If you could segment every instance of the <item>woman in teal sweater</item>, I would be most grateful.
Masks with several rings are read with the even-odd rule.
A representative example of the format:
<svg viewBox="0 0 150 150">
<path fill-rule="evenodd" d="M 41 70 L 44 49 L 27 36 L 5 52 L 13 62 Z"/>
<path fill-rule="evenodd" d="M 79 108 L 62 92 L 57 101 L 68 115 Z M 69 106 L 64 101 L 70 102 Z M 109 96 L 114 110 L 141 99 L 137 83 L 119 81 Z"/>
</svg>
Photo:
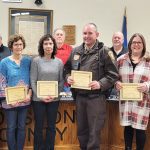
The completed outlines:
<svg viewBox="0 0 150 150">
<path fill-rule="evenodd" d="M 30 69 L 31 59 L 28 57 L 22 55 L 22 52 L 25 47 L 25 42 L 24 38 L 20 35 L 13 35 L 9 38 L 8 45 L 9 49 L 11 49 L 12 53 L 12 55 L 5 58 L 1 61 L 0 73 L 0 78 L 1 82 L 0 87 L 0 95 L 1 97 L 5 97 L 5 92 L 4 92 L 6 87 L 24 86 L 26 87 L 28 92 L 27 96 L 24 100 L 23 102 L 16 102 L 12 104 L 7 104 L 6 101 L 2 101 L 2 106 L 4 109 L 6 117 L 7 131 L 7 139 L 8 149 L 11 150 L 23 150 L 25 139 L 25 126 L 27 113 L 28 107 L 30 104 L 31 93 L 31 89 L 29 89 L 30 83 Z"/>
</svg>

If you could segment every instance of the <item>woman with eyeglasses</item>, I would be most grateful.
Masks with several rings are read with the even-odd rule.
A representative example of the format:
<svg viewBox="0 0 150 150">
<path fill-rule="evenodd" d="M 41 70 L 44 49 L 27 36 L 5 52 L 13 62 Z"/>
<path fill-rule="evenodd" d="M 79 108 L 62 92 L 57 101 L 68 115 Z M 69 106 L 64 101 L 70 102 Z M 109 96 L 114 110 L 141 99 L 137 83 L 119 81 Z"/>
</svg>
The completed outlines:
<svg viewBox="0 0 150 150">
<path fill-rule="evenodd" d="M 26 120 L 28 108 L 30 104 L 32 91 L 31 92 L 30 85 L 30 67 L 31 61 L 30 57 L 22 55 L 23 50 L 25 47 L 25 40 L 23 36 L 21 35 L 17 35 L 17 34 L 9 37 L 8 44 L 9 49 L 12 51 L 12 55 L 5 58 L 1 61 L 0 70 L 0 81 L 1 79 L 0 88 L 0 96 L 5 97 L 5 88 L 8 87 L 24 86 L 27 90 L 27 95 L 24 100 L 20 102 L 18 101 L 11 104 L 7 104 L 6 101 L 2 101 L 2 106 L 4 109 L 5 114 L 6 118 L 7 129 L 6 133 L 8 149 L 11 150 L 22 150 L 24 149 L 25 135 L 25 130 Z M 15 95 L 17 93 L 14 93 L 14 97 Z"/>
<path fill-rule="evenodd" d="M 150 81 L 150 60 L 147 54 L 146 53 L 146 44 L 143 35 L 136 33 L 131 37 L 129 41 L 128 46 L 129 53 L 121 57 L 118 61 L 118 67 L 120 76 L 120 80 L 116 82 L 116 86 L 117 90 L 121 90 L 122 86 L 122 83 L 138 83 L 137 90 L 142 93 L 142 100 L 138 101 L 135 99 L 130 99 L 127 101 L 120 99 L 119 103 L 120 115 L 120 122 L 121 126 L 124 126 L 124 132 L 125 150 L 131 150 L 132 148 L 132 144 L 134 132 L 136 133 L 136 150 L 144 150 L 145 140 L 146 142 L 146 136 L 145 131 L 147 127 L 149 119 L 150 107 L 149 91 Z"/>
</svg>

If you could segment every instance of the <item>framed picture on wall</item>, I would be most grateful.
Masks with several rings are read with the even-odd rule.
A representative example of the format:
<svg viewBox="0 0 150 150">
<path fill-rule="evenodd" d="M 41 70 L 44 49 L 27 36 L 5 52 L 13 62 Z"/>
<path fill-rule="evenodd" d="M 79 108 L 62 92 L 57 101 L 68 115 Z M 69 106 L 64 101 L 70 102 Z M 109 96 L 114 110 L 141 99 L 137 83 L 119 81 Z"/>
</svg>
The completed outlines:
<svg viewBox="0 0 150 150">
<path fill-rule="evenodd" d="M 65 32 L 65 43 L 69 44 L 70 45 L 75 45 L 76 41 L 75 40 L 76 35 L 75 34 L 76 30 L 76 26 L 74 25 L 63 25 L 63 28 Z"/>
<path fill-rule="evenodd" d="M 53 10 L 48 10 L 30 9 L 11 8 L 9 8 L 9 36 L 13 34 L 21 34 L 24 36 L 26 43 L 26 47 L 24 51 L 24 54 L 31 55 L 37 55 L 38 53 L 38 44 L 39 40 L 43 35 L 48 33 L 52 33 L 53 27 Z"/>
<path fill-rule="evenodd" d="M 23 1 L 21 0 L 2 0 L 3 2 L 14 3 L 21 3 Z"/>
</svg>

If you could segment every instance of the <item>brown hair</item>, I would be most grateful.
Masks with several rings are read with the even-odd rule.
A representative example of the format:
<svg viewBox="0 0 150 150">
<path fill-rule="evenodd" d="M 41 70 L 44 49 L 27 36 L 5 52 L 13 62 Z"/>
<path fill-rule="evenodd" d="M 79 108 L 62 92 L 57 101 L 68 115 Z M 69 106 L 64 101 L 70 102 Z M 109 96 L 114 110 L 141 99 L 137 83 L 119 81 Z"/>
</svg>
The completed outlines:
<svg viewBox="0 0 150 150">
<path fill-rule="evenodd" d="M 55 57 L 57 48 L 55 40 L 52 36 L 53 35 L 47 34 L 43 36 L 42 36 L 40 40 L 39 41 L 38 50 L 39 56 L 43 57 L 44 56 L 44 52 L 43 45 L 44 41 L 46 41 L 50 39 L 51 39 L 54 45 L 53 50 L 51 57 L 51 58 L 55 59 L 53 58 Z"/>
<path fill-rule="evenodd" d="M 136 34 L 133 34 L 129 41 L 128 45 L 129 55 L 130 59 L 132 54 L 131 46 L 134 38 L 136 37 L 140 37 L 141 41 L 142 39 L 143 48 L 141 58 L 145 55 L 146 51 L 146 44 L 145 39 L 143 35 L 139 33 L 134 33 Z"/>
<path fill-rule="evenodd" d="M 13 34 L 15 35 L 11 35 L 8 40 L 8 48 L 11 49 L 12 49 L 13 45 L 13 43 L 19 41 L 17 40 L 21 40 L 23 43 L 23 47 L 24 49 L 26 45 L 25 40 L 23 36 L 19 34 Z"/>
</svg>

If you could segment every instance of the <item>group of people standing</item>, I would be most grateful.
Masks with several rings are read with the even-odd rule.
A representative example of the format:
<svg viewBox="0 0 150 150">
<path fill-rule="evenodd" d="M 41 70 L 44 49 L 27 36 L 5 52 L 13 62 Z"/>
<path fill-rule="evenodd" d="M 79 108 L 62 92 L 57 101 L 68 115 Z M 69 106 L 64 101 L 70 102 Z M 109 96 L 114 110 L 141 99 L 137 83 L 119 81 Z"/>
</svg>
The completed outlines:
<svg viewBox="0 0 150 150">
<path fill-rule="evenodd" d="M 62 52 L 56 54 L 57 48 L 59 52 L 59 48 L 63 47 L 67 48 L 67 44 L 64 44 L 65 32 L 61 29 L 56 29 L 53 36 L 49 34 L 43 35 L 39 41 L 38 50 L 38 56 L 31 59 L 31 57 L 23 55 L 23 50 L 26 46 L 24 37 L 21 35 L 13 35 L 9 37 L 8 44 L 8 48 L 9 54 L 4 56 L 7 57 L 0 61 L 0 81 L 1 79 L 0 88 L 0 93 L 2 106 L 4 109 L 6 119 L 7 129 L 7 133 L 6 133 L 8 149 L 11 150 L 23 150 L 24 146 L 25 138 L 25 130 L 27 111 L 31 103 L 32 98 L 32 103 L 34 115 L 35 124 L 34 133 L 34 150 L 54 150 L 55 134 L 56 134 L 55 125 L 59 103 L 59 99 L 48 96 L 41 99 L 37 97 L 37 81 L 58 81 L 58 85 L 59 93 L 62 91 L 64 83 L 63 74 L 63 62 L 66 62 L 70 54 L 72 47 L 68 45 L 68 52 L 65 51 L 65 56 Z M 26 86 L 27 90 L 27 97 L 22 102 L 18 102 L 13 104 L 7 104 L 5 98 L 5 88 L 8 87 L 22 86 L 20 85 Z M 45 116 L 47 120 L 46 137 L 45 143 L 44 141 L 43 132 L 44 126 L 44 122 Z M 54 57 L 57 55 L 62 58 L 63 61 L 56 57 Z M 56 41 L 58 41 L 59 47 L 57 46 Z M 54 37 L 57 39 L 55 41 Z"/>
<path fill-rule="evenodd" d="M 120 125 L 125 126 L 124 130 L 125 150 L 132 150 L 132 144 L 134 129 L 136 130 L 136 138 L 137 150 L 144 150 L 144 146 L 146 138 L 145 131 L 148 124 L 150 108 L 149 90 L 150 84 L 150 59 L 146 52 L 146 45 L 144 37 L 138 33 L 133 35 L 129 40 L 128 49 L 123 48 L 123 34 L 120 32 L 116 32 L 113 36 L 112 40 L 113 44 L 112 48 L 105 47 L 103 43 L 98 40 L 99 34 L 97 27 L 94 23 L 88 23 L 83 28 L 82 37 L 83 35 L 83 42 L 80 46 L 76 47 L 72 50 L 71 46 L 64 44 L 65 32 L 59 28 L 54 31 L 53 35 L 47 34 L 40 38 L 38 48 L 38 56 L 32 59 L 28 56 L 24 56 L 22 52 L 25 47 L 25 41 L 22 35 L 11 35 L 8 41 L 8 48 L 12 51 L 7 56 L 7 57 L 0 61 L 0 94 L 2 105 L 6 116 L 7 132 L 7 142 L 9 150 L 23 150 L 25 139 L 25 127 L 27 111 L 32 100 L 35 124 L 34 129 L 34 150 L 54 150 L 55 138 L 56 132 L 55 125 L 59 103 L 59 97 L 57 98 L 50 96 L 43 98 L 37 98 L 37 81 L 58 81 L 58 88 L 59 94 L 63 89 L 64 81 L 71 85 L 75 82 L 71 75 L 71 70 L 88 71 L 92 72 L 92 82 L 88 85 L 92 90 L 78 89 L 73 89 L 72 92 L 76 101 L 77 133 L 81 150 L 100 150 L 100 133 L 104 125 L 106 114 L 106 91 L 113 86 L 118 92 L 122 87 L 122 83 L 138 83 L 138 91 L 143 93 L 142 101 L 132 101 L 134 100 L 125 101 L 119 100 L 120 116 Z M 6 87 L 13 87 L 21 85 L 26 86 L 28 92 L 26 97 L 23 102 L 19 102 L 12 104 L 7 104 L 5 100 L 5 93 L 4 91 Z M 43 132 L 44 120 L 45 116 L 47 124 L 45 141 L 44 142 Z"/>
</svg>

